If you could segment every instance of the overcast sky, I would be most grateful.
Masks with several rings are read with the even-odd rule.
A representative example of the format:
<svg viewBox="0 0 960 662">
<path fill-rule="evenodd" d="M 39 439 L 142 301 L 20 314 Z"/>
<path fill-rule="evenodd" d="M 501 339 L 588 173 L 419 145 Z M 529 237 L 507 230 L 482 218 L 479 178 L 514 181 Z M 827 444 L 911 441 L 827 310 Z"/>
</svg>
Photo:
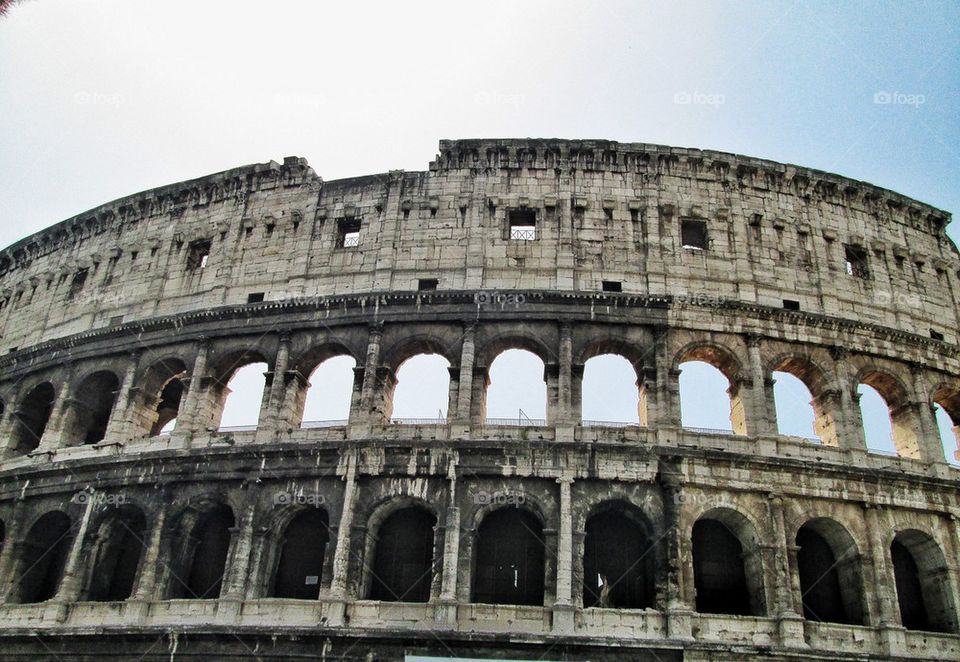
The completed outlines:
<svg viewBox="0 0 960 662">
<path fill-rule="evenodd" d="M 237 1 L 31 0 L 14 6 L 0 24 L 0 246 L 85 210 L 130 193 L 250 163 L 301 155 L 327 180 L 394 169 L 424 170 L 442 138 L 475 137 L 601 138 L 719 149 L 818 168 L 878 184 L 954 213 L 960 208 L 960 4 L 929 2 L 497 2 L 338 3 Z M 618 404 L 629 414 L 628 397 Z"/>
</svg>

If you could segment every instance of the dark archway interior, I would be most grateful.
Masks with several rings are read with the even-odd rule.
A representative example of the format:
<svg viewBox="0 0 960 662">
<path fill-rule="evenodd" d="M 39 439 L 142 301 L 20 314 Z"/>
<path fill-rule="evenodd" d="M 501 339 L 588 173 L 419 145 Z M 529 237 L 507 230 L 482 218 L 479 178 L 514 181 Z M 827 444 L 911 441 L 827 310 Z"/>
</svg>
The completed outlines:
<svg viewBox="0 0 960 662">
<path fill-rule="evenodd" d="M 506 507 L 489 514 L 479 526 L 473 596 L 474 602 L 496 604 L 542 605 L 544 598 L 544 542 L 542 526 L 535 516 L 523 509 Z"/>
<path fill-rule="evenodd" d="M 743 559 L 743 548 L 739 539 L 725 524 L 713 519 L 699 519 L 693 527 L 693 556 L 697 611 L 701 613 L 748 615 L 752 613 Z"/>
<path fill-rule="evenodd" d="M 227 506 L 220 506 L 202 515 L 193 531 L 191 541 L 195 546 L 191 561 L 185 593 L 182 597 L 205 599 L 214 599 L 219 597 L 221 589 L 231 537 L 230 529 L 234 526 L 234 516 Z"/>
<path fill-rule="evenodd" d="M 314 600 L 318 598 L 327 544 L 329 540 L 328 517 L 324 510 L 316 508 L 298 513 L 286 527 L 275 578 L 273 596 L 281 598 L 309 599 Z"/>
<path fill-rule="evenodd" d="M 19 454 L 24 454 L 34 450 L 38 447 L 42 436 L 45 430 L 54 406 L 55 394 L 53 387 L 48 381 L 34 388 L 19 405 L 13 414 L 16 418 L 16 424 L 13 430 L 13 447 Z"/>
<path fill-rule="evenodd" d="M 94 444 L 104 440 L 119 386 L 118 378 L 111 372 L 99 372 L 86 378 L 77 389 L 73 405 L 74 415 L 72 428 L 69 432 L 70 437 L 84 444 Z"/>
<path fill-rule="evenodd" d="M 917 563 L 908 549 L 900 541 L 894 540 L 891 546 L 891 553 L 895 577 L 896 588 L 902 624 L 907 630 L 934 630 L 927 613 Z"/>
<path fill-rule="evenodd" d="M 860 624 L 847 613 L 841 587 L 841 580 L 835 555 L 826 539 L 809 526 L 803 526 L 797 533 L 796 542 L 798 547 L 797 560 L 804 616 L 807 620 L 848 624 Z"/>
<path fill-rule="evenodd" d="M 120 512 L 107 524 L 103 527 L 100 534 L 103 538 L 91 578 L 88 594 L 88 601 L 121 601 L 131 597 L 140 560 L 144 550 L 144 539 L 146 523 L 143 513 L 137 509 L 130 508 Z"/>
<path fill-rule="evenodd" d="M 644 608 L 653 606 L 655 567 L 650 542 L 644 528 L 632 517 L 620 510 L 609 510 L 593 516 L 587 521 L 583 563 L 584 567 L 583 607 Z"/>
<path fill-rule="evenodd" d="M 174 378 L 167 383 L 162 390 L 160 396 L 160 401 L 157 406 L 157 420 L 153 425 L 149 436 L 157 436 L 163 429 L 166 425 L 177 418 L 184 390 L 183 384 L 180 379 Z"/>
<path fill-rule="evenodd" d="M 44 515 L 33 525 L 28 533 L 25 546 L 21 560 L 23 572 L 19 582 L 20 586 L 19 594 L 21 603 L 34 603 L 46 601 L 55 595 L 59 586 L 72 542 L 71 522 L 68 516 L 61 512 L 52 512 Z"/>
<path fill-rule="evenodd" d="M 371 585 L 370 598 L 387 601 L 423 602 L 429 601 L 433 573 L 432 569 L 435 517 L 423 508 L 409 507 L 393 513 L 383 522 L 378 533 Z"/>
</svg>

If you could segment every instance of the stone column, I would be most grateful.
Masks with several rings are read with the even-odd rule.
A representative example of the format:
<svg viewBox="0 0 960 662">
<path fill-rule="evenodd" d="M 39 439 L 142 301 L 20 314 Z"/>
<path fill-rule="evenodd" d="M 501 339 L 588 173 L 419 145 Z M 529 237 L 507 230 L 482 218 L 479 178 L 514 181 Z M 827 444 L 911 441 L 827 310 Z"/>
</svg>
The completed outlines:
<svg viewBox="0 0 960 662">
<path fill-rule="evenodd" d="M 887 563 L 888 551 L 882 537 L 883 531 L 893 531 L 892 524 L 886 517 L 881 518 L 880 507 L 874 504 L 864 503 L 864 514 L 870 549 L 870 564 L 873 569 L 872 579 L 876 613 L 873 624 L 879 628 L 881 641 L 887 655 L 906 654 L 905 630 L 900 623 L 895 584 L 893 580 L 893 568 Z"/>
<path fill-rule="evenodd" d="M 475 322 L 464 322 L 459 371 L 458 399 L 456 411 L 451 413 L 450 420 L 454 423 L 469 426 L 473 391 L 474 364 L 475 358 L 475 334 L 476 326 Z"/>
<path fill-rule="evenodd" d="M 289 332 L 285 331 L 280 334 L 278 350 L 273 362 L 272 370 L 266 374 L 266 387 L 262 402 L 257 432 L 257 441 L 269 441 L 275 437 L 285 425 L 282 416 L 286 387 L 286 376 L 289 360 L 291 338 Z"/>
<path fill-rule="evenodd" d="M 859 408 L 859 397 L 854 386 L 851 385 L 848 367 L 846 361 L 847 351 L 841 348 L 832 348 L 831 352 L 834 362 L 836 377 L 839 387 L 839 407 L 837 428 L 839 447 L 848 451 L 862 454 L 866 452 L 866 441 Z"/>
<path fill-rule="evenodd" d="M 132 435 L 132 422 L 128 410 L 131 405 L 131 396 L 134 392 L 135 380 L 140 358 L 140 352 L 134 352 L 130 354 L 130 359 L 121 385 L 113 406 L 104 441 L 108 443 L 120 443 L 127 440 Z"/>
<path fill-rule="evenodd" d="M 941 466 L 946 469 L 948 464 L 939 434 L 934 407 L 924 376 L 923 366 L 916 363 L 911 363 L 910 368 L 913 384 L 913 404 L 918 422 L 919 450 L 921 460 L 932 465 Z"/>
<path fill-rule="evenodd" d="M 217 620 L 231 622 L 239 618 L 241 604 L 244 600 L 249 572 L 253 543 L 256 508 L 259 492 L 259 483 L 248 484 L 247 503 L 239 524 L 231 529 L 231 543 L 227 558 L 217 612 Z"/>
<path fill-rule="evenodd" d="M 774 436 L 778 435 L 774 394 L 773 389 L 773 380 L 765 374 L 760 351 L 761 337 L 755 334 L 748 334 L 746 340 L 749 359 L 749 372 L 752 383 L 746 398 L 750 403 L 747 413 L 747 429 L 749 434 L 753 436 Z"/>
<path fill-rule="evenodd" d="M 341 626 L 344 622 L 347 595 L 346 594 L 351 551 L 352 523 L 356 500 L 357 456 L 355 452 L 349 452 L 342 457 L 345 465 L 343 506 L 340 519 L 337 528 L 337 538 L 335 548 L 333 566 L 333 575 L 329 594 L 331 602 L 328 614 L 328 626 Z"/>
<path fill-rule="evenodd" d="M 648 411 L 648 424 L 658 430 L 671 427 L 678 429 L 681 425 L 681 417 L 679 393 L 679 371 L 673 368 L 669 342 L 669 330 L 665 327 L 655 329 L 654 363 L 655 379 L 656 418 L 651 418 Z"/>
<path fill-rule="evenodd" d="M 556 480 L 560 487 L 559 532 L 557 562 L 556 599 L 553 608 L 553 632 L 559 634 L 572 634 L 574 630 L 574 607 L 572 597 L 573 527 L 572 500 L 571 493 L 574 480 L 571 471 L 567 470 Z"/>
<path fill-rule="evenodd" d="M 786 536 L 783 497 L 779 494 L 771 493 L 768 497 L 767 505 L 773 538 L 773 558 L 774 600 L 772 612 L 778 622 L 778 632 L 781 646 L 792 648 L 808 648 L 804 638 L 803 615 L 796 610 L 794 596 L 800 595 L 799 582 L 794 586 L 790 560 L 789 543 Z"/>
<path fill-rule="evenodd" d="M 5 541 L 0 554 L 0 605 L 8 602 L 11 591 L 16 585 L 19 579 L 20 573 L 15 571 L 19 555 L 17 552 L 20 545 L 20 540 L 23 535 L 23 519 L 27 512 L 23 499 L 19 499 L 14 502 L 12 515 L 7 522 L 7 529 L 5 533 Z"/>
<path fill-rule="evenodd" d="M 193 368 L 188 379 L 183 380 L 185 390 L 182 397 L 177 419 L 177 423 L 172 435 L 175 440 L 188 440 L 196 434 L 206 434 L 204 429 L 198 429 L 199 425 L 198 416 L 202 408 L 202 400 L 206 393 L 206 378 L 209 349 L 209 340 L 202 337 L 198 341 L 198 350 Z"/>
<path fill-rule="evenodd" d="M 371 323 L 369 327 L 369 334 L 368 345 L 364 365 L 362 371 L 362 381 L 359 400 L 355 403 L 357 408 L 350 412 L 350 437 L 361 437 L 369 434 L 370 426 L 383 422 L 384 414 L 378 400 L 378 391 L 380 352 L 383 328 L 383 323 Z"/>
<path fill-rule="evenodd" d="M 69 360 L 65 366 L 65 374 L 63 382 L 57 393 L 48 422 L 38 446 L 34 453 L 50 453 L 65 445 L 64 430 L 69 424 L 71 416 L 70 408 L 72 400 L 73 383 L 75 370 L 75 365 Z"/>
<path fill-rule="evenodd" d="M 160 554 L 169 501 L 169 495 L 164 491 L 161 495 L 161 504 L 156 513 L 154 524 L 148 537 L 140 566 L 141 568 L 135 590 L 130 600 L 148 602 L 156 598 L 157 576 L 160 563 Z"/>
<path fill-rule="evenodd" d="M 96 492 L 88 488 L 85 507 L 65 564 L 61 582 L 55 595 L 50 602 L 55 611 L 57 621 L 62 622 L 66 619 L 68 611 L 67 605 L 78 600 L 81 592 L 84 573 L 83 564 L 93 561 L 83 554 L 83 548 L 85 544 L 90 520 L 96 501 Z"/>
<path fill-rule="evenodd" d="M 557 399 L 556 412 L 553 417 L 556 423 L 564 425 L 577 424 L 573 417 L 574 404 L 573 399 L 573 371 L 572 348 L 572 330 L 569 322 L 563 322 L 560 327 L 559 362 L 559 369 L 557 385 Z"/>
<path fill-rule="evenodd" d="M 691 617 L 694 609 L 686 596 L 684 570 L 683 535 L 681 515 L 682 492 L 681 475 L 677 468 L 661 463 L 659 470 L 659 479 L 663 493 L 664 527 L 663 537 L 666 547 L 665 599 L 667 634 L 669 639 L 693 641 Z"/>
<path fill-rule="evenodd" d="M 441 588 L 441 595 L 435 611 L 435 620 L 440 626 L 453 628 L 456 624 L 457 592 L 457 585 L 459 566 L 460 529 L 461 523 L 460 510 L 457 504 L 456 488 L 457 484 L 456 466 L 458 461 L 451 458 L 448 474 L 449 487 L 448 492 L 448 502 L 445 519 L 444 530 L 444 543 Z"/>
</svg>

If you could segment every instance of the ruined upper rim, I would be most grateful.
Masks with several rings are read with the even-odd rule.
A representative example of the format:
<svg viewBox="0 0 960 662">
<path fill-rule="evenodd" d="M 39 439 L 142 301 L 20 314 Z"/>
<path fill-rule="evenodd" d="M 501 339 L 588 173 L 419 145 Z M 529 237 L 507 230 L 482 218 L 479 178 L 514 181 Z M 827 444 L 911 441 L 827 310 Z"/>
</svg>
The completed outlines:
<svg viewBox="0 0 960 662">
<path fill-rule="evenodd" d="M 808 167 L 724 151 L 634 142 L 622 142 L 598 139 L 525 138 L 472 138 L 468 139 L 440 139 L 439 154 L 430 162 L 428 170 L 411 172 L 431 172 L 452 168 L 444 165 L 445 159 L 461 154 L 478 153 L 478 159 L 462 167 L 473 168 L 501 167 L 492 165 L 486 157 L 489 150 L 506 150 L 514 155 L 521 150 L 550 150 L 558 153 L 569 169 L 604 170 L 604 164 L 597 162 L 586 168 L 571 162 L 571 158 L 585 152 L 616 154 L 620 158 L 630 155 L 654 171 L 681 160 L 702 162 L 705 166 L 724 167 L 738 176 L 745 172 L 763 172 L 791 179 L 799 178 L 847 192 L 857 191 L 864 196 L 884 201 L 892 207 L 905 207 L 936 221 L 942 230 L 952 219 L 951 213 L 905 195 L 864 181 Z M 195 187 L 269 171 L 280 171 L 281 163 L 271 160 L 264 163 L 249 164 L 133 193 L 93 207 L 27 236 L 0 249 L 0 258 L 11 257 L 18 250 L 91 217 L 135 202 L 159 197 Z M 303 157 L 292 156 L 284 158 L 284 165 L 298 165 L 318 184 L 324 183 L 323 178 L 314 172 Z M 344 182 L 369 178 L 387 177 L 391 173 L 374 173 L 367 175 L 338 178 L 328 182 Z"/>
</svg>

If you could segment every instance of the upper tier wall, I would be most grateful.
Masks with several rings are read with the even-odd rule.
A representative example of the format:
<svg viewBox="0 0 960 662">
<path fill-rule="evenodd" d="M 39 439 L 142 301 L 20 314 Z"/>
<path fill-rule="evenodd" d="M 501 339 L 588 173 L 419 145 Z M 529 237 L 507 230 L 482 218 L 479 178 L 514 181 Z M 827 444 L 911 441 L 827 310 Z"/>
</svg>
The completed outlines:
<svg viewBox="0 0 960 662">
<path fill-rule="evenodd" d="M 678 296 L 697 294 L 779 307 L 790 299 L 806 311 L 878 324 L 929 337 L 933 330 L 955 343 L 958 324 L 958 252 L 944 231 L 950 215 L 890 191 L 822 172 L 724 153 L 600 141 L 520 140 L 441 141 L 439 155 L 426 172 L 402 172 L 324 182 L 302 158 L 252 165 L 133 195 L 104 205 L 28 237 L 0 252 L 0 349 L 5 351 L 111 324 L 243 302 L 259 292 L 268 300 L 359 292 L 418 289 L 418 279 L 437 279 L 439 289 L 601 290 L 603 281 L 620 281 L 625 293 Z M 536 213 L 536 240 L 510 240 L 509 211 L 525 208 Z M 706 221 L 707 249 L 683 248 L 680 223 L 691 218 Z M 361 222 L 358 246 L 337 247 L 339 234 L 348 219 Z M 847 250 L 867 261 L 865 274 L 847 274 Z M 209 241 L 209 258 L 200 266 L 203 241 Z"/>
</svg>

